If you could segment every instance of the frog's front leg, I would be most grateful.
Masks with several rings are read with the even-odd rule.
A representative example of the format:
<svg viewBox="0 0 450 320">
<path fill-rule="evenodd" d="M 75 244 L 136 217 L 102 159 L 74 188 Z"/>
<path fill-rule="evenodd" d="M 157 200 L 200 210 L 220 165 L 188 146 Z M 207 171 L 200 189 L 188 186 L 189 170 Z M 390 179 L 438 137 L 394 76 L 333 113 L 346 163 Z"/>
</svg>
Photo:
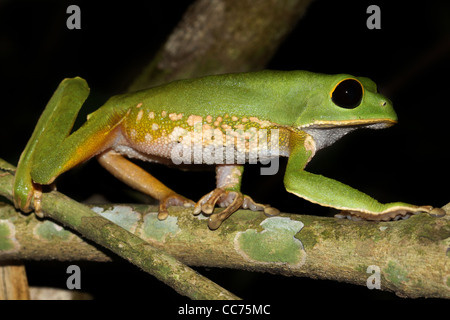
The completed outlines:
<svg viewBox="0 0 450 320">
<path fill-rule="evenodd" d="M 400 202 L 386 203 L 381 203 L 366 194 L 335 180 L 319 175 L 307 172 L 303 170 L 310 158 L 312 153 L 307 143 L 303 144 L 299 143 L 291 151 L 284 180 L 287 191 L 314 203 L 339 209 L 344 210 L 344 215 L 349 215 L 358 217 L 365 220 L 389 220 L 408 215 L 423 212 L 428 212 L 433 215 L 439 216 L 443 214 L 444 210 L 427 206 L 418 206 Z"/>
<path fill-rule="evenodd" d="M 168 207 L 173 206 L 181 206 L 190 207 L 194 206 L 194 202 L 178 194 L 166 186 L 147 172 L 141 168 L 114 151 L 110 150 L 97 156 L 99 163 L 117 178 L 135 189 L 160 201 L 158 219 L 163 220 L 168 217 Z"/>
<path fill-rule="evenodd" d="M 248 195 L 243 195 L 240 191 L 243 169 L 243 165 L 216 165 L 216 189 L 207 194 L 200 199 L 195 206 L 194 210 L 194 214 L 198 214 L 201 212 L 210 215 L 208 222 L 209 229 L 216 230 L 222 223 L 225 220 L 240 208 L 247 209 L 254 211 L 264 211 L 265 214 L 271 216 L 279 214 L 279 210 L 274 208 L 269 205 L 260 204 L 255 202 Z M 214 208 L 217 204 L 221 207 L 226 207 L 222 212 L 213 213 Z"/>
</svg>

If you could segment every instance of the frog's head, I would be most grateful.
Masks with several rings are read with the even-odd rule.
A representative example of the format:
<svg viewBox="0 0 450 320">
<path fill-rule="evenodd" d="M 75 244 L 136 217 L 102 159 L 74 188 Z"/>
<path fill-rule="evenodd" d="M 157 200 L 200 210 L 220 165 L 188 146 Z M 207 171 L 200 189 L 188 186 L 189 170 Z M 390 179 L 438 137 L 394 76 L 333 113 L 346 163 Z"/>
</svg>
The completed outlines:
<svg viewBox="0 0 450 320">
<path fill-rule="evenodd" d="M 397 122 L 397 117 L 392 105 L 391 101 L 381 94 L 377 92 L 377 85 L 371 80 L 364 77 L 356 77 L 344 74 L 338 75 L 326 75 L 321 78 L 321 90 L 314 90 L 308 99 L 307 106 L 297 120 L 295 124 L 297 128 L 310 134 L 314 139 L 319 149 L 332 143 L 347 133 L 353 130 L 361 127 L 378 129 L 389 127 Z"/>
</svg>

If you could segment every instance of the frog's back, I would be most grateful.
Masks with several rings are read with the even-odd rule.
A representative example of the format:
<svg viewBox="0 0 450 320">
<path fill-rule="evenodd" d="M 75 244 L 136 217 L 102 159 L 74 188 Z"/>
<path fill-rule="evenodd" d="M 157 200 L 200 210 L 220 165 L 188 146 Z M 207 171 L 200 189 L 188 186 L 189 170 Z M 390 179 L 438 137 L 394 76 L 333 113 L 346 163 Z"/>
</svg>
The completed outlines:
<svg viewBox="0 0 450 320">
<path fill-rule="evenodd" d="M 216 75 L 199 78 L 175 81 L 164 85 L 134 93 L 117 96 L 117 103 L 136 106 L 141 103 L 144 112 L 148 113 L 152 112 L 181 113 L 188 116 L 193 115 L 218 117 L 227 115 L 241 117 L 256 117 L 283 125 L 290 125 L 299 113 L 299 104 L 291 103 L 290 99 L 300 99 L 299 94 L 308 94 L 303 90 L 308 88 L 309 79 L 317 74 L 304 71 L 291 71 L 287 72 L 277 71 L 259 71 L 261 72 Z"/>
</svg>

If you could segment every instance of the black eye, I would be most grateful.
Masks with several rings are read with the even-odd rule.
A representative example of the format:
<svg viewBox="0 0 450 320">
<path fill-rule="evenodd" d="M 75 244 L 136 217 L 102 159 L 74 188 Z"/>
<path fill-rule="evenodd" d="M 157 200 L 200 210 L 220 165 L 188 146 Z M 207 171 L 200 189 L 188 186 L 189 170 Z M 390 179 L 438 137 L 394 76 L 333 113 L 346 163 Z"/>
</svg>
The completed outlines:
<svg viewBox="0 0 450 320">
<path fill-rule="evenodd" d="M 357 107 L 360 103 L 362 99 L 363 95 L 363 90 L 362 86 L 360 82 L 354 79 L 345 79 L 336 85 L 332 93 L 331 98 L 334 103 L 339 107 L 351 109 Z"/>
</svg>

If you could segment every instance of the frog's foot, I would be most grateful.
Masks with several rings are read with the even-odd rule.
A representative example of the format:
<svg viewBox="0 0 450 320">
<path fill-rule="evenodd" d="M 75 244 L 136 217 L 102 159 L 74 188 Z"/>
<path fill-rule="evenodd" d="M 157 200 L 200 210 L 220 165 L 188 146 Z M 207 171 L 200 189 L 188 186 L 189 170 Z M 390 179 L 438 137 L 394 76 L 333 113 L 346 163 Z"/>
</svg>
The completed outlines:
<svg viewBox="0 0 450 320">
<path fill-rule="evenodd" d="M 222 223 L 225 220 L 240 208 L 247 209 L 254 211 L 264 211 L 265 215 L 271 216 L 278 215 L 280 211 L 268 205 L 260 204 L 253 201 L 253 199 L 246 195 L 243 195 L 241 192 L 228 190 L 221 188 L 216 188 L 216 189 L 207 194 L 200 199 L 195 206 L 193 213 L 196 215 L 202 212 L 209 215 L 208 225 L 210 229 L 214 230 L 218 228 Z M 214 208 L 217 204 L 221 207 L 226 207 L 223 211 L 217 213 L 213 213 Z"/>
<path fill-rule="evenodd" d="M 168 212 L 168 208 L 172 206 L 176 206 L 193 207 L 195 204 L 195 202 L 180 195 L 176 193 L 173 193 L 166 196 L 162 199 L 160 200 L 158 218 L 160 220 L 164 220 L 168 217 L 169 213 Z"/>
<path fill-rule="evenodd" d="M 33 192 L 33 202 L 34 212 L 36 216 L 40 218 L 44 218 L 44 214 L 42 211 L 41 198 L 42 200 L 42 189 L 40 186 L 38 187 L 35 186 Z"/>
<path fill-rule="evenodd" d="M 443 209 L 439 208 L 434 208 L 431 206 L 419 206 L 414 208 L 410 207 L 395 207 L 390 210 L 385 210 L 387 211 L 377 213 L 369 212 L 356 211 L 344 210 L 334 216 L 337 218 L 345 218 L 356 221 L 364 220 L 375 221 L 387 221 L 394 220 L 394 221 L 402 219 L 402 220 L 407 219 L 411 216 L 420 213 L 427 213 L 434 217 L 441 217 L 447 214 Z"/>
<path fill-rule="evenodd" d="M 44 218 L 45 216 L 44 212 L 42 210 L 42 198 L 43 192 L 55 191 L 57 186 L 53 183 L 49 185 L 45 186 L 38 184 L 33 183 L 33 189 L 31 193 L 32 195 L 32 201 L 34 213 L 38 218 Z"/>
</svg>

